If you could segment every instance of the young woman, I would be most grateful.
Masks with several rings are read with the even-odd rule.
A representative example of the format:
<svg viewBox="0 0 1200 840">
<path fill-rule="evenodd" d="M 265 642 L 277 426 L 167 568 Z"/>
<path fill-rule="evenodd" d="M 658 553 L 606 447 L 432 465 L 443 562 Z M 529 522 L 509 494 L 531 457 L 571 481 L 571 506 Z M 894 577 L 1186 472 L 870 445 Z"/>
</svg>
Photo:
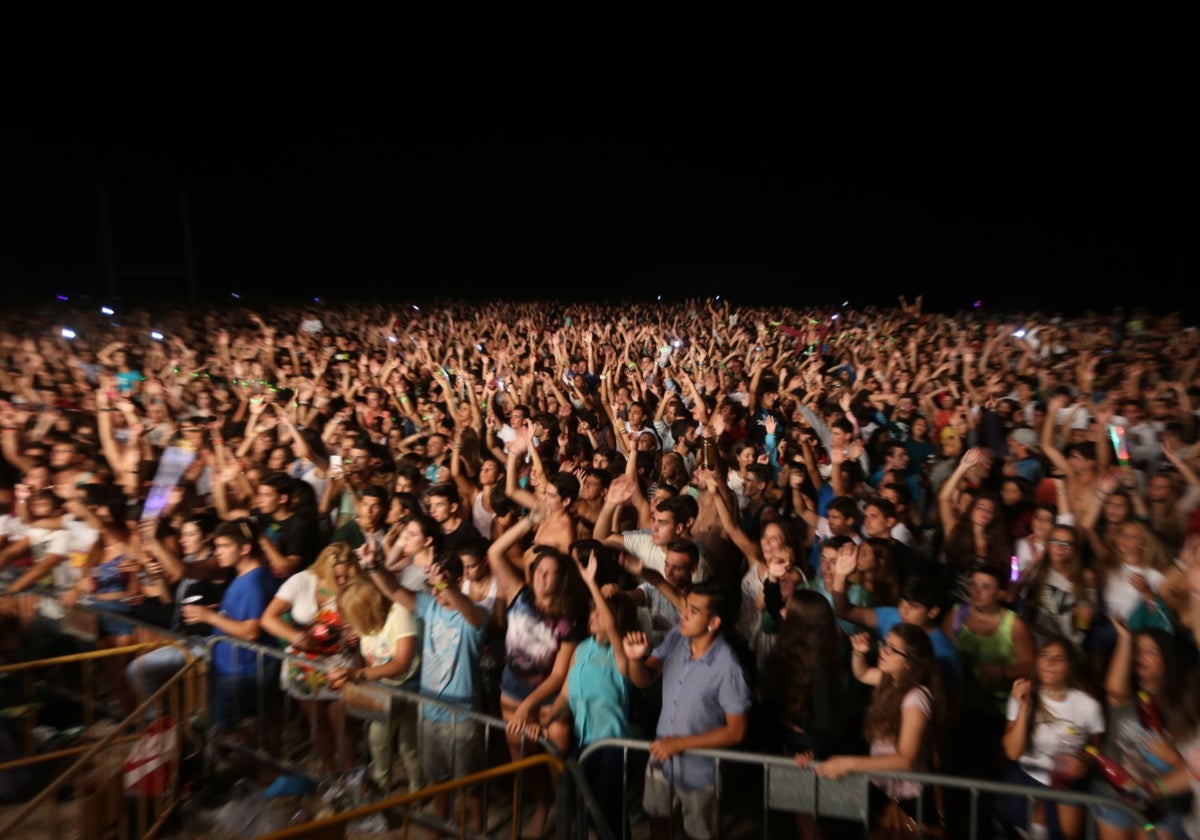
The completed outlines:
<svg viewBox="0 0 1200 840">
<path fill-rule="evenodd" d="M 939 494 L 939 507 L 942 525 L 946 538 L 942 549 L 946 566 L 957 575 L 956 595 L 960 601 L 970 598 L 970 572 L 979 561 L 1006 568 L 1010 565 L 1013 541 L 999 512 L 1000 503 L 994 495 L 982 492 L 976 493 L 961 516 L 957 512 L 954 504 L 957 485 L 971 470 L 982 470 L 989 457 L 984 451 L 973 448 L 965 454 L 954 474 L 943 486 Z"/>
<path fill-rule="evenodd" d="M 286 646 L 287 653 L 314 662 L 328 656 L 340 657 L 348 653 L 347 635 L 338 604 L 339 594 L 349 582 L 360 575 L 357 559 L 347 543 L 337 542 L 325 547 L 312 567 L 291 576 L 282 584 L 262 615 L 262 627 Z M 309 722 L 322 772 L 327 775 L 348 771 L 353 761 L 353 739 L 347 738 L 339 755 L 335 755 L 335 736 L 343 731 L 343 717 L 337 691 L 328 685 L 326 673 L 317 667 L 288 659 L 282 668 L 281 685 L 284 691 L 299 702 Z M 316 633 L 328 633 L 331 641 L 322 641 Z"/>
<path fill-rule="evenodd" d="M 837 779 L 849 773 L 893 770 L 927 772 L 932 768 L 935 741 L 934 724 L 942 712 L 936 662 L 928 633 L 916 625 L 901 623 L 894 628 L 880 645 L 878 664 L 874 667 L 867 666 L 866 657 L 870 647 L 870 636 L 864 632 L 851 638 L 853 673 L 859 681 L 874 688 L 873 697 L 865 717 L 864 734 L 870 746 L 869 756 L 837 755 L 816 764 L 815 772 L 824 778 Z M 931 796 L 918 783 L 895 780 L 871 782 L 871 811 L 877 819 L 889 799 L 894 799 L 907 814 L 916 817 L 918 797 L 925 796 L 922 812 L 926 821 L 932 823 L 936 808 Z M 797 755 L 797 765 L 806 766 L 812 760 L 810 754 Z"/>
<path fill-rule="evenodd" d="M 470 511 L 471 522 L 482 536 L 489 539 L 493 537 L 492 524 L 497 514 L 490 502 L 495 488 L 504 486 L 505 476 L 504 466 L 492 455 L 485 456 L 479 466 L 478 473 L 474 479 L 464 470 L 457 442 L 452 452 L 451 465 L 451 474 L 460 493 L 463 508 Z"/>
<path fill-rule="evenodd" d="M 364 664 L 359 679 L 382 682 L 416 692 L 420 690 L 419 679 L 421 638 L 416 617 L 402 604 L 393 602 L 368 580 L 356 578 L 348 582 L 338 597 L 339 610 L 346 624 L 359 639 L 359 650 Z M 417 741 L 417 705 L 410 703 L 402 703 L 390 725 L 371 721 L 366 734 L 371 758 L 370 773 L 378 788 L 386 794 L 391 789 L 392 745 L 398 742 L 400 757 L 406 768 L 410 793 L 423 785 Z M 331 686 L 341 687 L 351 670 L 344 668 L 331 671 L 328 676 Z"/>
<path fill-rule="evenodd" d="M 859 546 L 857 557 L 856 581 L 869 595 L 870 607 L 894 607 L 898 605 L 900 584 L 900 576 L 895 559 L 891 540 L 880 538 L 865 539 Z"/>
<path fill-rule="evenodd" d="M 1011 539 L 1017 540 L 1029 534 L 1032 526 L 1031 520 L 1035 508 L 1034 501 L 1034 488 L 1026 479 L 1015 476 L 1005 476 L 1001 481 L 999 493 L 1000 514 Z"/>
<path fill-rule="evenodd" d="M 506 559 L 507 551 L 531 530 L 532 524 L 528 516 L 489 547 L 487 560 L 499 587 L 501 602 L 505 604 L 507 620 L 505 665 L 501 677 L 501 713 L 508 727 L 508 743 L 513 761 L 521 757 L 530 724 L 539 725 L 542 707 L 552 702 L 564 684 L 576 646 L 583 637 L 582 605 L 574 585 L 575 564 L 569 557 L 549 547 L 536 553 L 536 558 L 524 572 Z M 535 798 L 535 813 L 526 824 L 529 835 L 541 835 L 551 806 L 551 785 L 547 782 L 528 786 Z M 551 740 L 565 752 L 568 733 L 566 726 L 552 727 Z"/>
<path fill-rule="evenodd" d="M 1098 557 L 1098 567 L 1103 601 L 1107 615 L 1112 621 L 1119 619 L 1131 624 L 1135 630 L 1143 626 L 1156 626 L 1168 629 L 1172 626 L 1165 607 L 1158 595 L 1164 580 L 1163 570 L 1168 566 L 1168 559 L 1156 537 L 1145 525 L 1136 520 L 1127 520 L 1111 528 L 1112 538 L 1108 541 L 1108 551 Z"/>
<path fill-rule="evenodd" d="M 1155 783 L 1170 775 L 1177 754 L 1171 744 L 1173 732 L 1183 729 L 1187 719 L 1195 714 L 1195 707 L 1185 707 L 1185 693 L 1194 665 L 1180 655 L 1176 639 L 1164 631 L 1155 628 L 1133 634 L 1124 622 L 1114 621 L 1117 638 L 1105 683 L 1109 715 L 1108 735 L 1103 753 L 1123 766 L 1153 796 L 1155 791 L 1164 792 Z M 1146 836 L 1140 824 L 1119 811 L 1099 807 L 1093 811 L 1103 840 L 1140 840 Z M 1168 821 L 1176 810 L 1169 800 L 1163 805 Z M 1116 795 L 1106 783 L 1100 782 L 1101 791 Z"/>
<path fill-rule="evenodd" d="M 596 580 L 599 562 L 593 550 L 586 565 L 575 561 L 580 574 L 591 594 L 593 603 L 588 620 L 589 637 L 580 642 L 572 655 L 569 672 L 556 699 L 534 731 L 553 740 L 558 738 L 552 730 L 564 717 L 570 717 L 576 750 L 580 751 L 593 742 L 607 738 L 628 738 L 631 734 L 629 715 L 630 686 L 627 660 L 621 640 L 636 628 L 628 600 L 618 596 L 610 602 L 603 597 Z M 606 749 L 590 759 L 585 767 L 585 773 L 614 833 L 618 833 L 623 816 L 622 750 Z"/>
<path fill-rule="evenodd" d="M 1015 541 L 1015 552 L 1021 582 L 1027 580 L 1033 566 L 1044 558 L 1050 537 L 1056 523 L 1056 510 L 1050 505 L 1038 505 L 1032 510 L 1029 522 L 1029 532 Z M 1016 591 L 1009 591 L 1014 597 L 1020 593 Z"/>
<path fill-rule="evenodd" d="M 400 582 L 404 587 L 416 591 L 425 588 L 427 570 L 433 565 L 442 548 L 443 532 L 437 522 L 423 512 L 416 512 L 391 529 L 384 541 L 383 551 L 385 568 L 397 575 Z"/>
<path fill-rule="evenodd" d="M 1078 532 L 1071 526 L 1056 524 L 1049 533 L 1041 556 L 1032 562 L 1025 573 L 1026 582 L 1021 599 L 1022 615 L 1036 636 L 1043 638 L 1061 637 L 1071 643 L 1078 652 L 1082 652 L 1084 640 L 1095 616 L 1097 604 L 1094 573 L 1083 567 Z"/>
<path fill-rule="evenodd" d="M 832 607 L 821 593 L 809 590 L 797 590 L 787 602 L 786 613 L 763 671 L 762 688 L 764 705 L 773 734 L 778 734 L 784 755 L 797 756 L 807 754 L 819 761 L 829 756 L 842 735 L 839 724 L 843 718 L 838 709 L 839 698 L 843 696 L 843 658 L 844 638 L 837 625 Z M 814 833 L 810 815 L 797 815 L 797 827 L 802 836 L 809 837 Z"/>
<path fill-rule="evenodd" d="M 729 455 L 730 462 L 733 466 L 728 472 L 726 481 L 729 488 L 737 500 L 740 511 L 745 511 L 749 501 L 745 491 L 745 484 L 748 473 L 748 467 L 756 462 L 757 454 L 756 444 L 751 440 L 745 438 L 733 443 Z"/>
<path fill-rule="evenodd" d="M 1012 763 L 1005 770 L 1005 780 L 1034 787 L 1085 790 L 1089 771 L 1083 748 L 1088 745 L 1099 746 L 1105 729 L 1104 711 L 1100 703 L 1083 689 L 1079 659 L 1072 644 L 1064 639 L 1050 638 L 1041 646 L 1033 679 L 1016 679 L 1008 702 L 1007 723 L 1002 742 L 1006 758 Z M 1062 804 L 1052 807 L 1036 802 L 1031 821 L 1050 837 L 1074 840 L 1084 835 L 1084 809 Z M 1026 829 L 1027 800 L 1023 797 L 1000 796 L 997 802 L 997 814 L 1004 823 Z"/>
</svg>

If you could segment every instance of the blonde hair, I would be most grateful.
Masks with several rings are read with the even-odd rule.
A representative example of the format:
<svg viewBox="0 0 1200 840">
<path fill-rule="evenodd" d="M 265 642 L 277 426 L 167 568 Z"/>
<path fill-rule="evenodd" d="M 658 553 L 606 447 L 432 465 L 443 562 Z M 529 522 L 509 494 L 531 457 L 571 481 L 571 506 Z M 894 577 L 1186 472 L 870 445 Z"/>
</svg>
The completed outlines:
<svg viewBox="0 0 1200 840">
<path fill-rule="evenodd" d="M 353 549 L 345 542 L 334 542 L 322 550 L 310 569 L 317 577 L 320 586 L 330 592 L 337 592 L 339 588 L 335 576 L 335 568 L 339 565 L 344 565 L 348 567 L 348 583 L 360 577 L 361 573 L 358 564 L 355 560 Z"/>
<path fill-rule="evenodd" d="M 359 635 L 372 635 L 378 633 L 384 627 L 391 605 L 390 601 L 367 578 L 357 577 L 349 582 L 338 596 L 338 613 Z"/>
</svg>

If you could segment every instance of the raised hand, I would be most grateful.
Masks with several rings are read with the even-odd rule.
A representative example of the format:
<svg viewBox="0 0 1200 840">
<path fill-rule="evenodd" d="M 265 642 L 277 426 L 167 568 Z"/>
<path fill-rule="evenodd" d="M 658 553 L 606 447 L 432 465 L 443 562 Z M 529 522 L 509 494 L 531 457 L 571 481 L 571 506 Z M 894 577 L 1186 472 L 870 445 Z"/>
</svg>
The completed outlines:
<svg viewBox="0 0 1200 840">
<path fill-rule="evenodd" d="M 626 572 L 635 577 L 641 577 L 644 569 L 644 561 L 635 555 L 627 553 L 623 553 L 620 565 Z"/>
<path fill-rule="evenodd" d="M 791 565 L 791 558 L 786 552 L 779 555 L 769 558 L 767 562 L 768 578 L 773 581 L 780 581 L 787 573 Z"/>
<path fill-rule="evenodd" d="M 965 468 L 970 468 L 975 466 L 983 460 L 983 450 L 979 447 L 972 447 L 966 451 L 962 457 L 960 464 Z"/>
<path fill-rule="evenodd" d="M 591 551 L 586 565 L 576 559 L 576 563 L 579 569 L 580 574 L 585 583 L 591 588 L 595 585 L 596 576 L 599 564 L 595 551 Z"/>
<path fill-rule="evenodd" d="M 606 494 L 606 501 L 611 504 L 623 504 L 631 500 L 633 497 L 635 489 L 634 479 L 624 473 L 612 480 Z"/>
<path fill-rule="evenodd" d="M 625 635 L 622 641 L 623 646 L 626 657 L 631 660 L 641 660 L 645 658 L 649 651 L 649 645 L 645 632 L 636 631 Z"/>
<path fill-rule="evenodd" d="M 839 549 L 834 571 L 836 576 L 844 578 L 854 573 L 857 569 L 858 546 L 851 541 Z"/>
<path fill-rule="evenodd" d="M 871 638 L 869 633 L 863 632 L 859 632 L 850 637 L 851 646 L 854 652 L 865 655 L 869 652 L 871 644 Z"/>
<path fill-rule="evenodd" d="M 1011 691 L 1012 698 L 1019 704 L 1023 706 L 1028 705 L 1031 695 L 1031 681 L 1026 678 L 1021 678 L 1014 681 Z"/>
</svg>

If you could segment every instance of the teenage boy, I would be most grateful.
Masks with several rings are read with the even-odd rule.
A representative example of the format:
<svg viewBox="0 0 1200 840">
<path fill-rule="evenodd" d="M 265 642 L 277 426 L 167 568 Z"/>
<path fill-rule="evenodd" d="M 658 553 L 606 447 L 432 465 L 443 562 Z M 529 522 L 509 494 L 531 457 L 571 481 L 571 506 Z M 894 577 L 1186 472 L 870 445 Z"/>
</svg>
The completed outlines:
<svg viewBox="0 0 1200 840">
<path fill-rule="evenodd" d="M 729 748 L 741 743 L 746 733 L 750 694 L 742 667 L 722 633 L 722 615 L 727 596 L 717 584 L 698 583 L 688 595 L 678 625 L 651 654 L 645 633 L 628 633 L 623 642 L 633 684 L 643 689 L 662 677 L 663 702 L 645 776 L 643 806 L 651 821 L 651 838 L 667 838 L 673 810 L 680 808 L 686 836 L 705 839 L 716 835 L 716 770 L 713 760 L 679 755 L 687 750 Z"/>
</svg>

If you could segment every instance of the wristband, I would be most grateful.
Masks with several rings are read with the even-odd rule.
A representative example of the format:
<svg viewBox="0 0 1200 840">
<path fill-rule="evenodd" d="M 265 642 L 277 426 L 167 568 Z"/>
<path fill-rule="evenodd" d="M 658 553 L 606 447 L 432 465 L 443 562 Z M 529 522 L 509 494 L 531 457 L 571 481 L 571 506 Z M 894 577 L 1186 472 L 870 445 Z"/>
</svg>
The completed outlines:
<svg viewBox="0 0 1200 840">
<path fill-rule="evenodd" d="M 1155 779 L 1154 784 L 1161 796 L 1165 799 L 1170 797 L 1170 794 L 1165 785 L 1161 779 Z"/>
</svg>

